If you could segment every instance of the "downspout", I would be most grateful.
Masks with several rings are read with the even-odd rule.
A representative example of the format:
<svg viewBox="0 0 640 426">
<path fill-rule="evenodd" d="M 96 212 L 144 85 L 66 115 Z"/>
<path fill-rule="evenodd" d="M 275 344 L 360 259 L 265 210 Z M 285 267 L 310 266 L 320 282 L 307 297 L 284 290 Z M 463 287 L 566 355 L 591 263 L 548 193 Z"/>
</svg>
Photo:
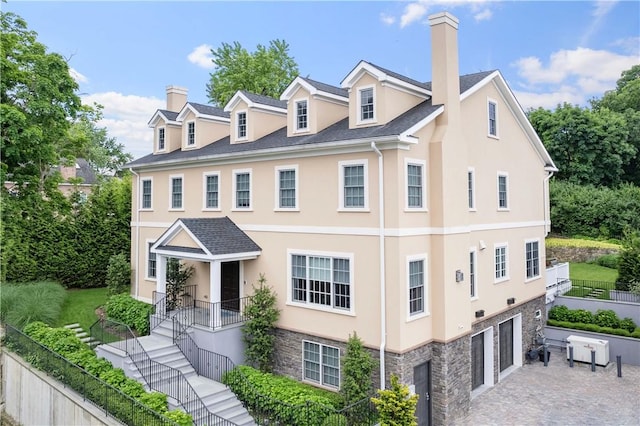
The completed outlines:
<svg viewBox="0 0 640 426">
<path fill-rule="evenodd" d="M 140 189 L 140 175 L 134 171 L 132 167 L 131 171 L 136 177 L 136 191 L 137 191 L 135 204 L 136 208 L 136 219 L 135 226 L 136 230 L 135 233 L 136 237 L 135 258 L 135 275 L 134 279 L 135 287 L 134 296 L 137 300 L 139 296 L 139 243 L 140 233 L 139 229 L 140 213 L 140 197 L 138 196 Z"/>
<path fill-rule="evenodd" d="M 549 179 L 554 175 L 554 171 L 548 169 L 548 175 L 544 178 L 543 183 L 543 194 L 544 212 L 544 216 L 545 236 L 549 234 L 550 230 L 550 217 L 551 216 L 547 217 L 548 212 L 550 216 L 550 205 L 547 203 L 550 203 L 550 198 Z M 549 200 L 547 200 L 547 195 L 549 192 Z"/>
<path fill-rule="evenodd" d="M 384 217 L 384 180 L 383 157 L 381 152 L 377 147 L 375 142 L 371 142 L 371 147 L 378 156 L 378 163 L 379 177 L 378 181 L 379 211 L 379 242 L 380 284 L 380 339 L 381 337 L 379 352 L 380 350 L 380 389 L 385 389 L 385 359 L 386 337 L 386 290 L 385 267 L 385 247 L 384 228 L 385 224 Z"/>
</svg>

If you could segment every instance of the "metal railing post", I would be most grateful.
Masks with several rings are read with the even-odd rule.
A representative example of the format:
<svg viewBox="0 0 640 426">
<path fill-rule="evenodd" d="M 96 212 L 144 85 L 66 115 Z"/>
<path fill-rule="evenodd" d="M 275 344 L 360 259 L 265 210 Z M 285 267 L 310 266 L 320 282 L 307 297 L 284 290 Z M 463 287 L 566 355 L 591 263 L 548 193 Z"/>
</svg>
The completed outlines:
<svg viewBox="0 0 640 426">
<path fill-rule="evenodd" d="M 573 345 L 569 345 L 569 365 L 572 369 L 574 366 L 574 349 Z"/>
<path fill-rule="evenodd" d="M 617 377 L 622 377 L 622 370 L 621 355 L 617 355 L 616 357 L 617 369 Z"/>
<path fill-rule="evenodd" d="M 596 371 L 596 365 L 595 361 L 596 355 L 595 349 L 592 349 L 591 352 L 591 371 L 594 372 Z"/>
</svg>

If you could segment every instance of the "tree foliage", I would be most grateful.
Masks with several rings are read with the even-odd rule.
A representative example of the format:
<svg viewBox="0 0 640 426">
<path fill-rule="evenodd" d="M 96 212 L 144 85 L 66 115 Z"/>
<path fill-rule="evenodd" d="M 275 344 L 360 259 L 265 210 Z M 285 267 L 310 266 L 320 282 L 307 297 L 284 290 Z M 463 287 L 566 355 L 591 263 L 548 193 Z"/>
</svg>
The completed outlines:
<svg viewBox="0 0 640 426">
<path fill-rule="evenodd" d="M 221 107 L 225 105 L 238 90 L 245 90 L 252 93 L 278 98 L 284 90 L 298 74 L 298 67 L 294 59 L 289 54 L 289 45 L 283 40 L 276 39 L 269 42 L 269 46 L 258 45 L 255 52 L 250 53 L 237 41 L 230 44 L 224 43 L 216 49 L 212 49 L 213 61 L 216 65 L 216 69 L 211 73 L 210 81 L 207 85 L 208 97 L 211 102 Z"/>
<path fill-rule="evenodd" d="M 50 166 L 59 164 L 62 158 L 73 158 L 77 148 L 66 136 L 71 122 L 76 116 L 81 106 L 80 98 L 75 93 L 78 86 L 69 73 L 69 67 L 63 57 L 55 53 L 48 53 L 46 47 L 37 41 L 37 34 L 27 28 L 26 22 L 15 14 L 0 12 L 0 21 L 1 31 L 0 44 L 2 51 L 0 60 L 0 152 L 2 164 L 2 183 L 9 179 L 20 184 L 28 182 L 42 188 L 49 171 Z"/>
<path fill-rule="evenodd" d="M 354 334 L 349 336 L 346 349 L 345 355 L 342 361 L 342 367 L 343 377 L 340 392 L 342 394 L 345 406 L 349 405 L 371 396 L 373 392 L 372 374 L 375 367 L 375 362 L 364 346 L 362 341 L 354 330 Z"/>
<path fill-rule="evenodd" d="M 181 260 L 174 258 L 170 258 L 167 263 L 166 278 L 167 306 L 167 310 L 174 310 L 177 306 L 178 302 L 183 294 L 187 282 L 193 274 L 195 269 L 192 265 L 187 266 L 179 261 Z"/>
<path fill-rule="evenodd" d="M 417 422 L 415 412 L 419 396 L 415 394 L 411 395 L 407 385 L 400 384 L 398 377 L 392 374 L 390 379 L 392 388 L 378 391 L 379 396 L 371 399 L 378 411 L 381 426 L 417 426 Z"/>
<path fill-rule="evenodd" d="M 632 285 L 640 283 L 640 232 L 628 232 L 623 242 L 623 250 L 620 252 L 618 268 L 618 276 L 616 286 L 617 289 L 627 291 L 632 289 Z"/>
<path fill-rule="evenodd" d="M 258 280 L 259 286 L 254 288 L 254 292 L 249 303 L 244 312 L 247 319 L 242 329 L 243 333 L 243 340 L 245 343 L 245 354 L 248 364 L 253 366 L 264 372 L 270 372 L 273 365 L 273 358 L 275 346 L 275 325 L 279 318 L 280 312 L 276 307 L 277 299 L 276 295 L 270 287 L 266 285 L 266 277 L 261 273 Z"/>
</svg>

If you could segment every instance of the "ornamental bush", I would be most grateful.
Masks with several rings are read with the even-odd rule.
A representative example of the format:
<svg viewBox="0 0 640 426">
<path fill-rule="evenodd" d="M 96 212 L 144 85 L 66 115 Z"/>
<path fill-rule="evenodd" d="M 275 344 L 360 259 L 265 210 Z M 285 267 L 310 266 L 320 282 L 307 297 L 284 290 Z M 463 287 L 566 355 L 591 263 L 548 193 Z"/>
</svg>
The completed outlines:
<svg viewBox="0 0 640 426">
<path fill-rule="evenodd" d="M 613 310 L 606 310 L 598 309 L 594 317 L 594 323 L 602 327 L 616 328 L 620 328 L 620 321 L 616 314 Z"/>
<path fill-rule="evenodd" d="M 20 329 L 32 322 L 41 321 L 52 326 L 58 319 L 64 302 L 66 298 L 66 291 L 59 283 L 47 281 L 43 282 L 37 282 L 9 284 L 2 284 L 0 287 L 0 319 Z"/>
<path fill-rule="evenodd" d="M 148 335 L 150 326 L 149 323 L 149 318 L 153 311 L 153 305 L 139 301 L 126 294 L 120 294 L 109 297 L 105 305 L 106 313 L 109 318 L 123 323 L 136 330 L 141 335 Z"/>
<path fill-rule="evenodd" d="M 119 254 L 113 255 L 109 258 L 109 262 L 106 273 L 106 282 L 108 290 L 108 294 L 111 295 L 120 294 L 129 292 L 131 283 L 131 269 L 130 264 L 125 254 L 121 253 Z"/>
<path fill-rule="evenodd" d="M 378 410 L 381 426 L 417 426 L 417 422 L 415 412 L 418 399 L 418 394 L 411 395 L 408 386 L 400 383 L 398 377 L 392 374 L 391 377 L 391 388 L 383 390 L 378 390 L 378 397 L 370 398 Z"/>
</svg>

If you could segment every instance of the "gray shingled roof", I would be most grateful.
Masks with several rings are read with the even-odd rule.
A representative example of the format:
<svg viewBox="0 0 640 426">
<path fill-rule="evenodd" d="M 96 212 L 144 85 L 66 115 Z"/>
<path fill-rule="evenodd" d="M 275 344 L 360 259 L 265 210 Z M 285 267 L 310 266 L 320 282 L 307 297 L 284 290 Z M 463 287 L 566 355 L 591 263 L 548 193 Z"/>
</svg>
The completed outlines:
<svg viewBox="0 0 640 426">
<path fill-rule="evenodd" d="M 226 216 L 217 218 L 189 218 L 179 219 L 184 225 L 214 256 L 227 254 L 242 253 L 261 251 L 261 248 L 230 219 Z M 202 253 L 201 249 L 189 249 L 192 250 L 197 250 Z M 187 249 L 182 247 L 181 250 Z"/>
<path fill-rule="evenodd" d="M 223 110 L 223 109 L 209 105 L 190 102 L 187 103 L 192 106 L 197 111 L 202 114 L 214 116 L 218 116 L 228 118 L 230 117 L 230 113 Z"/>
<path fill-rule="evenodd" d="M 97 180 L 96 176 L 88 161 L 82 158 L 77 158 L 75 163 L 79 166 L 76 169 L 76 178 L 83 178 L 82 184 L 96 184 Z"/>
<path fill-rule="evenodd" d="M 435 111 L 440 105 L 432 105 L 430 100 L 426 100 L 384 125 L 350 129 L 348 117 L 315 134 L 299 136 L 287 137 L 287 129 L 284 127 L 251 143 L 231 144 L 228 136 L 203 147 L 203 148 L 185 151 L 177 150 L 164 154 L 150 154 L 130 162 L 127 166 L 134 167 L 162 162 L 181 161 L 193 158 L 214 157 L 218 155 L 224 155 L 248 152 L 257 152 L 261 150 L 344 141 L 355 139 L 372 138 L 399 135 Z M 493 72 L 488 71 L 460 76 L 460 90 L 461 94 L 468 90 Z M 431 82 L 422 83 L 422 87 L 430 88 Z"/>
<path fill-rule="evenodd" d="M 282 101 L 277 99 L 272 98 L 268 96 L 260 95 L 242 90 L 240 92 L 253 102 L 264 105 L 285 109 L 287 109 L 287 105 L 286 101 Z"/>
<path fill-rule="evenodd" d="M 415 80 L 400 74 L 379 66 L 367 61 L 363 61 L 366 63 L 378 69 L 388 75 L 395 78 L 408 83 L 425 89 L 430 90 L 430 87 L 427 87 L 425 83 Z"/>
<path fill-rule="evenodd" d="M 175 121 L 179 113 L 163 109 L 159 109 L 158 112 L 162 113 L 169 121 Z"/>
<path fill-rule="evenodd" d="M 348 96 L 348 91 L 345 89 L 324 83 L 308 78 L 300 77 L 300 78 L 314 87 L 319 90 L 339 96 L 347 98 Z"/>
</svg>

